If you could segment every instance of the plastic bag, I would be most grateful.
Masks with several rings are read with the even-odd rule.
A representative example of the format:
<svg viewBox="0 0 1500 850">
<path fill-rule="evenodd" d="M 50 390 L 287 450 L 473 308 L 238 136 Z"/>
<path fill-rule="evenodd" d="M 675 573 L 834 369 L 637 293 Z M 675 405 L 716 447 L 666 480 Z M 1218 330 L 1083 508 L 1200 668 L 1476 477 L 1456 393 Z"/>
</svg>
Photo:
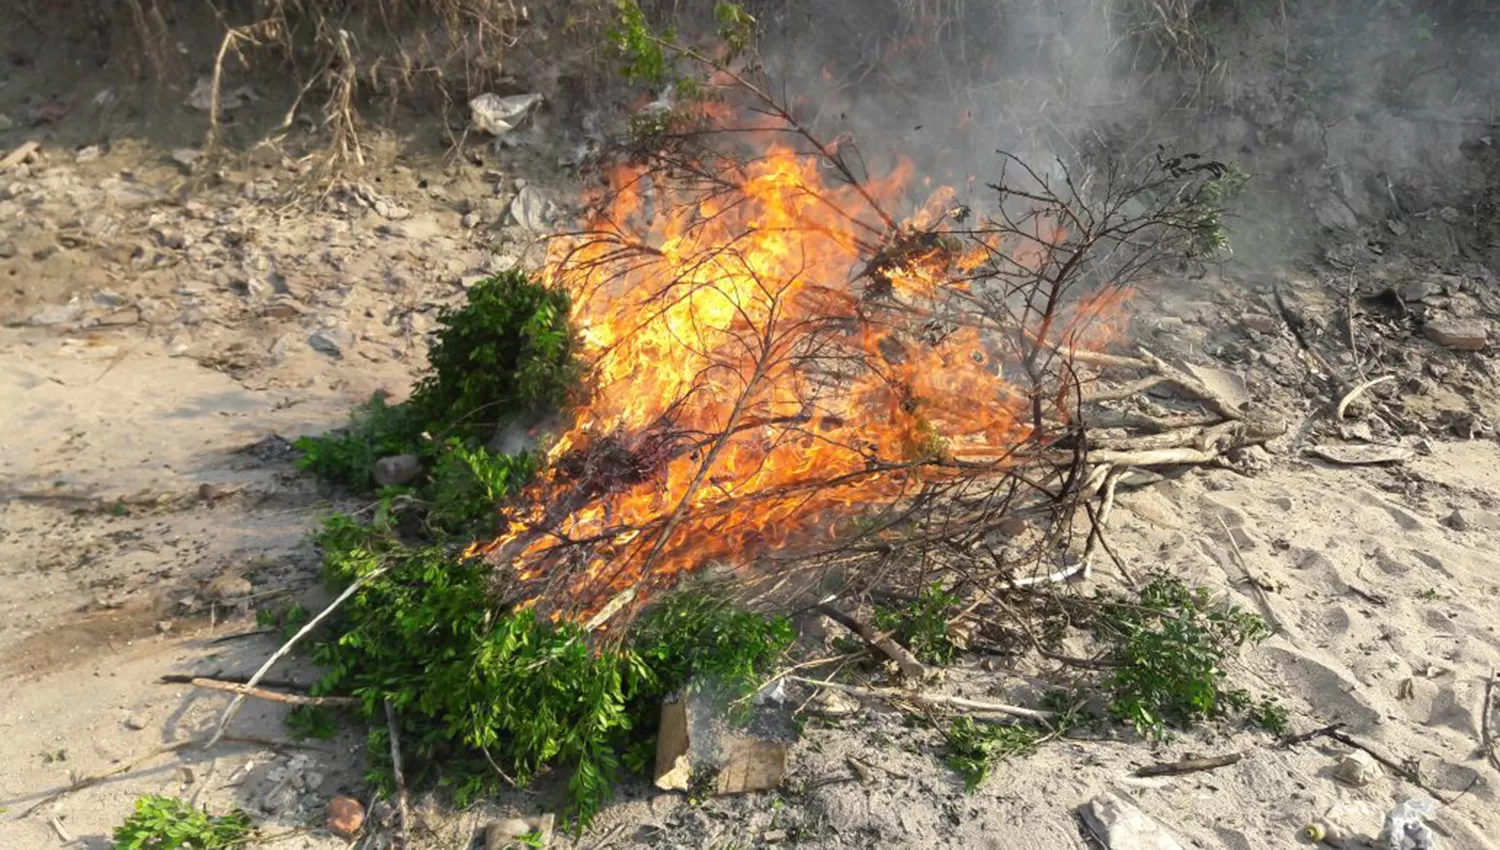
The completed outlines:
<svg viewBox="0 0 1500 850">
<path fill-rule="evenodd" d="M 1407 800 L 1388 812 L 1380 838 L 1380 846 L 1389 850 L 1437 850 L 1436 835 L 1425 822 L 1425 818 L 1435 813 L 1436 807 L 1432 801 L 1420 797 Z"/>
</svg>

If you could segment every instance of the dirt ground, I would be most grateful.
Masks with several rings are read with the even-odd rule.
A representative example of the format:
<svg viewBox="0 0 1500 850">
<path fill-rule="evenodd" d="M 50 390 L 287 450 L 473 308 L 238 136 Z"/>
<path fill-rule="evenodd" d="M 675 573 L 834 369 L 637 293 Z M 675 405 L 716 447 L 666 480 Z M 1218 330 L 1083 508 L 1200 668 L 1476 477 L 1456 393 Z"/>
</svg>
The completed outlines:
<svg viewBox="0 0 1500 850">
<path fill-rule="evenodd" d="M 539 121 L 510 148 L 453 155 L 432 126 L 373 138 L 372 163 L 308 205 L 308 161 L 273 145 L 200 160 L 203 115 L 180 105 L 185 90 L 136 111 L 106 73 L 39 64 L 11 72 L 0 90 L 0 155 L 38 140 L 37 158 L 0 177 L 0 592 L 0 848 L 103 847 L 138 795 L 158 792 L 255 813 L 273 847 L 348 847 L 321 827 L 328 798 L 362 793 L 363 735 L 301 745 L 287 738 L 282 706 L 252 701 L 217 748 L 160 748 L 206 734 L 227 696 L 158 680 L 166 674 L 251 672 L 279 643 L 256 629 L 253 611 L 273 600 L 320 598 L 308 529 L 329 510 L 357 510 L 293 470 L 290 440 L 342 424 L 350 406 L 382 388 L 400 397 L 421 365 L 436 313 L 487 272 L 539 261 L 538 234 L 513 220 L 510 203 L 525 186 L 561 212 L 576 200 L 575 178 L 559 164 L 557 128 Z M 1487 178 L 1463 147 L 1485 128 L 1399 112 L 1267 114 L 1251 108 L 1200 133 L 1247 156 L 1273 192 L 1298 196 L 1306 251 L 1268 262 L 1262 252 L 1142 292 L 1132 339 L 1220 376 L 1292 427 L 1236 469 L 1192 468 L 1121 494 L 1111 545 L 1131 572 L 1164 569 L 1216 589 L 1278 624 L 1281 633 L 1243 658 L 1242 682 L 1291 706 L 1296 731 L 1337 721 L 1450 799 L 1435 818 L 1444 850 L 1500 848 L 1500 765 L 1482 746 L 1500 717 L 1486 687 L 1500 667 L 1500 377 L 1496 360 L 1500 288 L 1464 198 Z M 1154 750 L 1139 740 L 1064 741 L 1007 764 L 973 794 L 939 761 L 937 732 L 910 729 L 883 705 L 808 726 L 779 793 L 692 803 L 633 779 L 575 847 L 936 847 L 1028 850 L 1091 847 L 1076 810 L 1104 791 L 1128 797 L 1190 847 L 1266 850 L 1291 846 L 1303 825 L 1329 813 L 1372 836 L 1391 807 L 1425 792 L 1387 768 L 1359 787 L 1333 778 L 1345 751 L 1324 741 L 1277 749 L 1262 735 L 1197 733 Z M 1397 183 L 1421 188 L 1390 205 L 1371 187 L 1340 182 L 1338 167 L 1295 185 L 1291 134 L 1320 134 L 1326 160 L 1360 171 L 1400 146 L 1429 150 Z M 556 804 L 544 785 L 457 813 L 426 797 L 417 805 L 421 846 L 467 848 L 490 817 L 537 814 Z M 1308 456 L 1308 448 L 1330 442 L 1404 448 L 1401 463 L 1343 467 Z M 1025 695 L 1027 682 L 1007 682 L 973 659 L 950 672 L 947 688 L 969 696 Z M 1141 780 L 1130 775 L 1143 764 L 1235 751 L 1245 758 L 1215 771 Z M 1337 418 L 1326 409 L 1339 378 L 1393 376 Z M 1488 330 L 1477 347 L 1441 343 L 1443 322 Z M 314 673 L 290 662 L 278 677 L 310 682 Z M 37 123 L 35 110 L 57 102 L 66 114 Z M 52 799 L 78 778 L 119 773 Z M 284 110 L 269 96 L 243 109 Z"/>
</svg>

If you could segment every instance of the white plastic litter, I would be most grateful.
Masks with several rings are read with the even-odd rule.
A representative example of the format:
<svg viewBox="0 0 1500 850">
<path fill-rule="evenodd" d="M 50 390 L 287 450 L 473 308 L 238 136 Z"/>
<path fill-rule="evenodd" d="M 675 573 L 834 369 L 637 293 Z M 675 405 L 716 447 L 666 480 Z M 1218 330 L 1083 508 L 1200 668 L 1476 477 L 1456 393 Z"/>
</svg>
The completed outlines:
<svg viewBox="0 0 1500 850">
<path fill-rule="evenodd" d="M 1390 850 L 1436 850 L 1437 846 L 1435 833 L 1425 822 L 1425 818 L 1435 813 L 1437 809 L 1431 800 L 1415 798 L 1403 802 L 1388 813 L 1379 841 L 1381 847 Z"/>
<path fill-rule="evenodd" d="M 507 96 L 503 97 L 492 93 L 485 93 L 474 98 L 469 102 L 474 128 L 498 137 L 511 132 L 543 98 L 539 93 Z"/>
</svg>

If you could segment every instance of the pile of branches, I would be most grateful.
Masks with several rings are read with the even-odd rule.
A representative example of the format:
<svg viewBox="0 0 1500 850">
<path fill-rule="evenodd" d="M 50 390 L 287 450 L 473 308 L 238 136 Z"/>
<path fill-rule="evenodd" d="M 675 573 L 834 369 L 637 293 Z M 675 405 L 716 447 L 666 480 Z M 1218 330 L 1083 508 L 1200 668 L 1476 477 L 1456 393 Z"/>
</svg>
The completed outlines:
<svg viewBox="0 0 1500 850">
<path fill-rule="evenodd" d="M 1211 463 L 1280 433 L 1149 351 L 1110 354 L 1134 287 L 1223 245 L 1220 199 L 1228 170 L 1220 163 L 1159 152 L 1142 162 L 1084 170 L 1060 161 L 1044 172 L 1002 152 L 987 190 L 968 207 L 941 190 L 919 204 L 897 177 L 870 179 L 855 146 L 803 121 L 754 70 L 661 42 L 710 72 L 703 99 L 665 108 L 593 205 L 588 224 L 555 245 L 549 275 L 569 290 L 585 336 L 603 334 L 593 348 L 595 396 L 554 454 L 550 470 L 509 515 L 509 531 L 487 548 L 509 599 L 530 601 L 597 628 L 705 567 L 733 576 L 747 599 L 763 601 L 894 586 L 910 592 L 937 580 L 987 593 L 1086 576 L 1098 557 L 1118 481 L 1132 467 Z M 1132 401 L 1161 384 L 1173 386 L 1182 400 L 1173 416 L 1131 408 Z M 685 365 L 666 393 L 657 358 Z M 710 302 L 733 314 L 718 322 L 696 312 Z M 801 256 L 768 261 L 767 244 Z"/>
</svg>

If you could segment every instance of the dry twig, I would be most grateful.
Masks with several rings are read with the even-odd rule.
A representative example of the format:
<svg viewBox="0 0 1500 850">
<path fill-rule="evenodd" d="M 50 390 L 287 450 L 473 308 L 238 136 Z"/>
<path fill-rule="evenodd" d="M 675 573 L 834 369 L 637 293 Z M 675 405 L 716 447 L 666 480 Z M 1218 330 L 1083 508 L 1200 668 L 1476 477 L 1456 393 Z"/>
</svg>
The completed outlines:
<svg viewBox="0 0 1500 850">
<path fill-rule="evenodd" d="M 397 804 L 401 835 L 401 848 L 409 848 L 411 844 L 407 787 L 405 782 L 400 751 L 398 727 L 394 707 L 388 698 L 384 703 L 390 745 L 390 750 L 393 766 L 393 774 L 397 792 Z"/>
<path fill-rule="evenodd" d="M 926 678 L 927 670 L 912 654 L 898 643 L 888 634 L 877 633 L 869 624 L 863 622 L 828 603 L 817 605 L 817 610 L 857 634 L 868 644 L 881 652 L 896 663 L 904 676 L 919 681 Z"/>
<path fill-rule="evenodd" d="M 1177 775 L 1214 769 L 1235 764 L 1243 759 L 1243 753 L 1234 752 L 1218 756 L 1190 758 L 1174 762 L 1151 765 L 1138 769 L 1133 775 L 1142 778 L 1160 776 Z"/>
<path fill-rule="evenodd" d="M 299 642 L 344 602 L 366 583 L 384 573 L 388 567 L 381 566 L 357 578 L 344 591 L 277 650 L 256 672 L 245 685 L 249 688 L 254 688 L 277 661 L 284 657 Z M 215 732 L 205 746 L 212 747 L 223 735 L 229 723 L 242 705 L 245 694 L 239 692 L 225 710 L 219 721 Z"/>
<path fill-rule="evenodd" d="M 946 707 L 977 714 L 999 714 L 1039 721 L 1047 721 L 1056 718 L 1056 712 L 938 694 L 928 694 L 902 689 L 863 687 L 828 681 L 789 676 L 788 680 L 808 685 L 833 689 L 855 696 L 881 699 L 890 702 L 903 702 L 925 707 Z"/>
<path fill-rule="evenodd" d="M 228 681 L 198 677 L 189 680 L 188 684 L 198 687 L 232 693 L 239 695 L 299 706 L 352 706 L 360 704 L 360 700 L 353 697 L 329 696 L 318 697 L 292 693 L 285 693 Z"/>
</svg>

